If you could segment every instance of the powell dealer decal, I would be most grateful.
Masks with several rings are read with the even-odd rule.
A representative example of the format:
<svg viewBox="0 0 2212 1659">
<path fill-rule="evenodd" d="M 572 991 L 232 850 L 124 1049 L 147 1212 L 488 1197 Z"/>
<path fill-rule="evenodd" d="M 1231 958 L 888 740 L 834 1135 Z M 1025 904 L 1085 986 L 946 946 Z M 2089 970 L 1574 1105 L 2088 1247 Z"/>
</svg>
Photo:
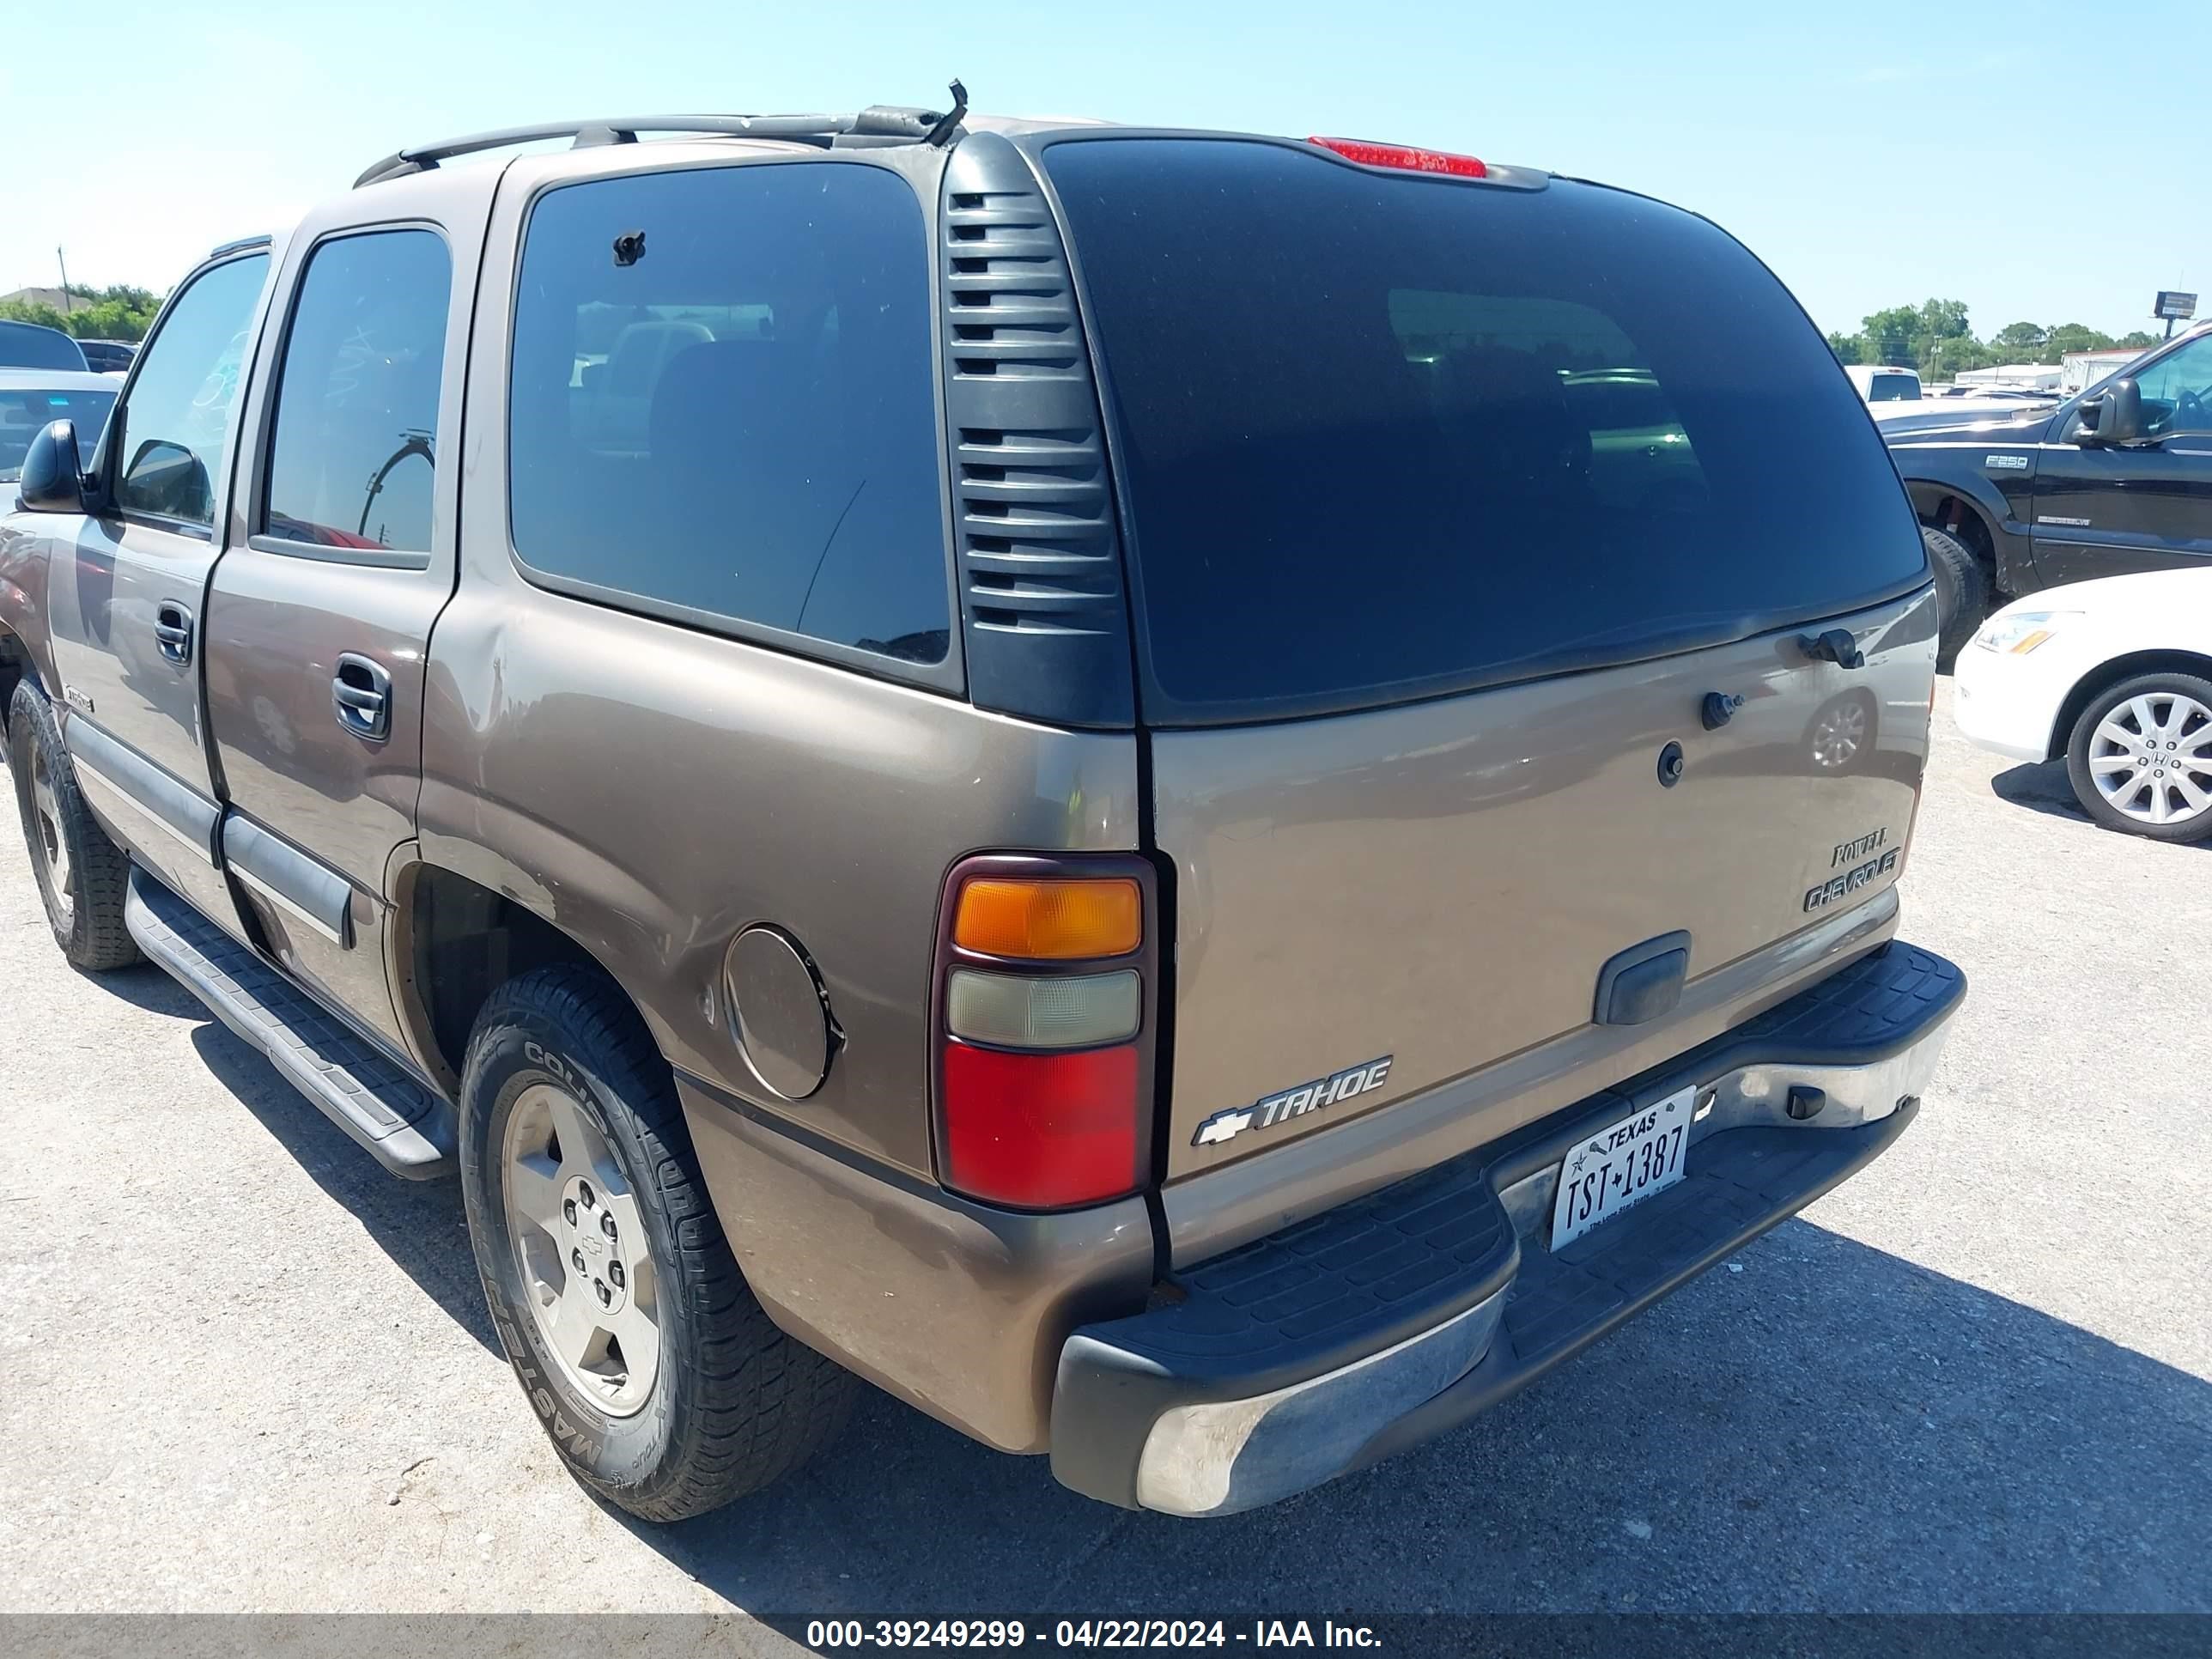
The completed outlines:
<svg viewBox="0 0 2212 1659">
<path fill-rule="evenodd" d="M 1856 891 L 1896 868 L 1901 848 L 1888 845 L 1886 827 L 1832 848 L 1830 870 L 1850 866 L 1805 892 L 1802 908 L 1808 913 L 1821 908 Z"/>
<path fill-rule="evenodd" d="M 1249 1106 L 1225 1109 L 1208 1116 L 1198 1127 L 1191 1144 L 1200 1146 L 1225 1143 L 1246 1130 L 1270 1128 L 1294 1117 L 1382 1087 L 1395 1056 L 1387 1055 L 1262 1098 Z"/>
</svg>

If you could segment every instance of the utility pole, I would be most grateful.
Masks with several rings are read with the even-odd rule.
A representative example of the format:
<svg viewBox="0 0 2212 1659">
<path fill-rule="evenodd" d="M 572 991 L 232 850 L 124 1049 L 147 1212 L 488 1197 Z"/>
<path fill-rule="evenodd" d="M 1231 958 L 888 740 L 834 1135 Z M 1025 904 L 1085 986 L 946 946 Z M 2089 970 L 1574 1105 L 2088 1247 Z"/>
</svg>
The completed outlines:
<svg viewBox="0 0 2212 1659">
<path fill-rule="evenodd" d="M 66 315 L 72 310 L 70 293 L 63 248 L 58 246 L 57 256 L 61 275 L 64 305 L 63 309 Z"/>
</svg>

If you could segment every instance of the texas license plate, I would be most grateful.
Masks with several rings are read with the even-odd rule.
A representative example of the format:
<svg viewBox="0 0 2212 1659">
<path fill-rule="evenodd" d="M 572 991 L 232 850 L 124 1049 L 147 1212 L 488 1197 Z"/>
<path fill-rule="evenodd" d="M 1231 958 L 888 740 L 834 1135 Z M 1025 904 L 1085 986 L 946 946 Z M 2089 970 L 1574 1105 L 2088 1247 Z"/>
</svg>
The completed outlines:
<svg viewBox="0 0 2212 1659">
<path fill-rule="evenodd" d="M 1694 1085 L 1597 1131 L 1576 1145 L 1565 1159 L 1554 1212 L 1550 1247 L 1555 1251 L 1637 1204 L 1678 1182 L 1684 1176 L 1688 1133 L 1697 1091 Z"/>
</svg>

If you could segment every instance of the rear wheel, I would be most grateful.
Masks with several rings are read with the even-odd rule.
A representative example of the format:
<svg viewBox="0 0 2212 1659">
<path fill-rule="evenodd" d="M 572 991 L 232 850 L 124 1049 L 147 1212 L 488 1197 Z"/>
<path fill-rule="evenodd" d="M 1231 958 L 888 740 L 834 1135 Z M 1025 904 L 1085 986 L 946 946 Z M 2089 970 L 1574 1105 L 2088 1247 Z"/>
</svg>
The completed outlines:
<svg viewBox="0 0 2212 1659">
<path fill-rule="evenodd" d="M 1921 532 L 1934 576 L 1940 628 L 1937 667 L 1948 672 L 1985 617 L 1988 602 L 1988 585 L 1980 565 L 1969 548 L 1944 531 L 1923 525 Z"/>
<path fill-rule="evenodd" d="M 2108 827 L 2164 841 L 2192 842 L 2212 836 L 2212 681 L 2185 674 L 2154 673 L 2126 679 L 2094 700 L 2075 723 L 2068 747 L 2068 770 L 2076 796 L 2093 818 Z"/>
<path fill-rule="evenodd" d="M 801 1463 L 842 1425 L 854 1392 L 852 1376 L 775 1327 L 745 1285 L 696 1169 L 667 1066 L 629 1004 L 606 979 L 584 968 L 562 967 L 526 975 L 495 993 L 471 1038 L 462 1086 L 460 1158 L 470 1231 L 491 1313 L 519 1380 L 571 1473 L 592 1490 L 641 1519 L 670 1522 L 703 1513 L 766 1484 Z"/>
<path fill-rule="evenodd" d="M 44 908 L 56 942 L 72 965 L 92 973 L 126 967 L 141 959 L 124 920 L 129 875 L 129 858 L 107 836 L 82 799 L 51 708 L 45 697 L 27 681 L 16 685 L 9 720 L 9 760 L 23 827 Z"/>
</svg>

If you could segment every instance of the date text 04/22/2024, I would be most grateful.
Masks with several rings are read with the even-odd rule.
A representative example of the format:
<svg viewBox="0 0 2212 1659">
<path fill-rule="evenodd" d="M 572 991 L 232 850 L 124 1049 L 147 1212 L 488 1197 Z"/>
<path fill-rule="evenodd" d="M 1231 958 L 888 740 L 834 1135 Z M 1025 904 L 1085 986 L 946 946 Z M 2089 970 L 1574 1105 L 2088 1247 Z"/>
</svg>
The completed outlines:
<svg viewBox="0 0 2212 1659">
<path fill-rule="evenodd" d="M 1370 1626 L 1299 1620 L 1264 1620 L 1237 1626 L 1222 1620 L 1124 1619 L 1055 1620 L 1051 1625 L 1018 1619 L 966 1620 L 810 1620 L 805 1630 L 805 1644 L 818 1650 L 871 1648 L 1018 1648 L 1032 1643 L 1064 1649 L 1212 1648 L 1230 1647 L 1375 1649 L 1382 1645 L 1379 1634 Z"/>
</svg>

